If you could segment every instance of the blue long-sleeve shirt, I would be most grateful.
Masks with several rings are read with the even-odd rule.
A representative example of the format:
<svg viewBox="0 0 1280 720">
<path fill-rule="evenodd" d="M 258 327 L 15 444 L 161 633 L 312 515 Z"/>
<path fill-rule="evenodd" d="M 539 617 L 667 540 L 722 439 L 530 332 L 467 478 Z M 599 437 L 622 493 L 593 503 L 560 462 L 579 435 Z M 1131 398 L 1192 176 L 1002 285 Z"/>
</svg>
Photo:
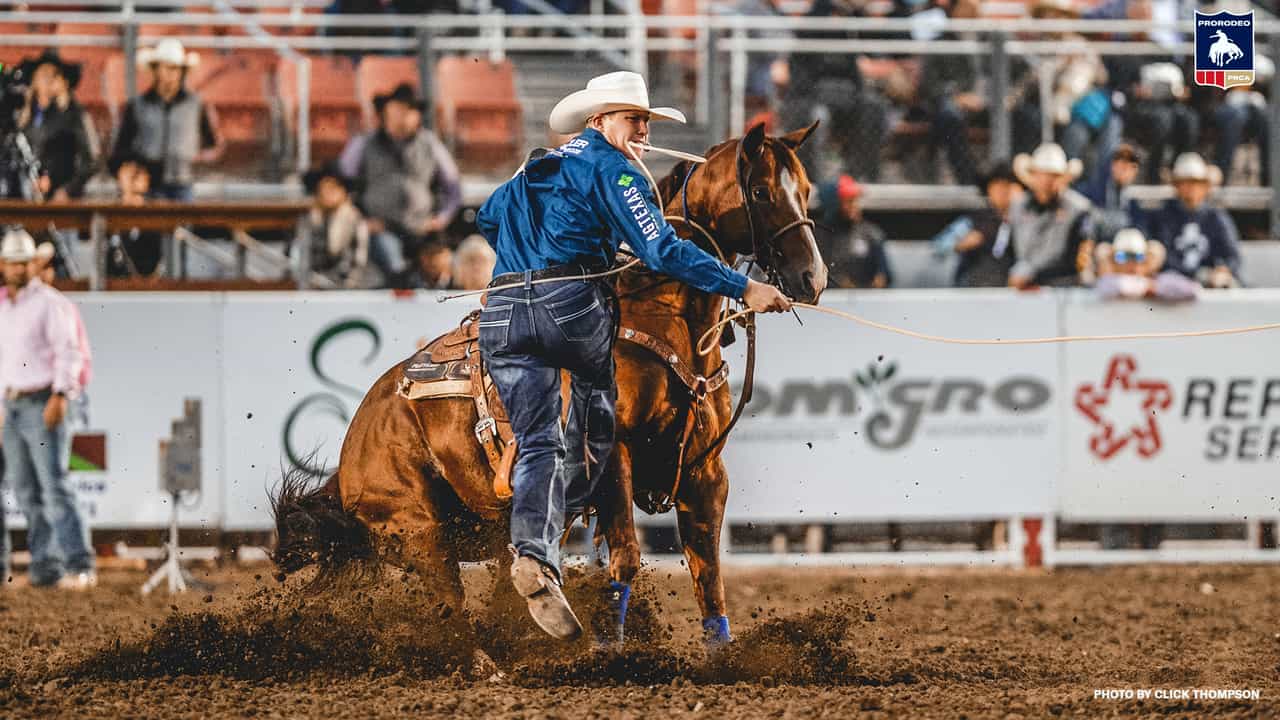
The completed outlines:
<svg viewBox="0 0 1280 720">
<path fill-rule="evenodd" d="M 1175 270 L 1188 277 L 1195 278 L 1199 270 L 1225 264 L 1238 279 L 1240 270 L 1239 233 L 1232 218 L 1221 208 L 1205 203 L 1192 212 L 1177 199 L 1167 199 L 1150 219 L 1152 236 L 1163 244 L 1167 251 L 1166 268 Z"/>
<path fill-rule="evenodd" d="M 735 298 L 742 298 L 748 279 L 687 240 L 682 240 L 664 219 L 646 177 L 597 131 L 589 128 L 574 139 L 530 163 L 512 179 L 497 188 L 479 210 L 476 225 L 498 254 L 494 275 L 543 268 L 575 262 L 593 262 L 611 265 L 620 244 L 625 241 L 645 265 L 698 289 Z"/>
</svg>

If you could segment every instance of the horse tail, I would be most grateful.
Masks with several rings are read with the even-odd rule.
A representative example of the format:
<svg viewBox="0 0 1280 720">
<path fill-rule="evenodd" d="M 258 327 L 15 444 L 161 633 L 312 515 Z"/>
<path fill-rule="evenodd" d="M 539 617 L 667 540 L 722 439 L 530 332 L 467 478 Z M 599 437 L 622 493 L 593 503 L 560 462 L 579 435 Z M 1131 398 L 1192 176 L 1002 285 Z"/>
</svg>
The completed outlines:
<svg viewBox="0 0 1280 720">
<path fill-rule="evenodd" d="M 295 467 L 285 472 L 279 485 L 269 494 L 278 539 L 270 558 L 280 571 L 279 579 L 314 564 L 320 571 L 311 585 L 325 584 L 336 576 L 353 571 L 359 573 L 377 564 L 372 536 L 367 526 L 351 511 L 342 506 L 337 472 L 322 484 L 314 481 L 313 476 L 306 471 Z"/>
</svg>

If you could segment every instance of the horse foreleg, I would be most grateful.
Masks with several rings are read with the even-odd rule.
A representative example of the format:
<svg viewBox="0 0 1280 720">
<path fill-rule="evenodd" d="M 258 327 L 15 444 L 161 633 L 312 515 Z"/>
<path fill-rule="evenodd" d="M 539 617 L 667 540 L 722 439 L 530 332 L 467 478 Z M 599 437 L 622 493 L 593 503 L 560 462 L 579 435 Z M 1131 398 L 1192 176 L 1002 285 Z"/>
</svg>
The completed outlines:
<svg viewBox="0 0 1280 720">
<path fill-rule="evenodd" d="M 624 641 L 625 620 L 631 592 L 631 583 L 639 569 L 641 556 L 634 523 L 633 508 L 631 450 L 625 443 L 618 443 L 611 456 L 600 484 L 602 499 L 599 516 L 598 537 L 603 539 L 608 546 L 610 583 L 606 598 L 617 634 L 611 641 L 620 644 Z"/>
<path fill-rule="evenodd" d="M 684 552 L 694 583 L 695 595 L 702 613 L 702 625 L 706 641 L 712 646 L 731 641 L 723 581 L 721 576 L 719 555 L 720 537 L 728 488 L 727 474 L 721 460 L 716 457 L 681 486 L 677 506 L 678 524 Z"/>
</svg>

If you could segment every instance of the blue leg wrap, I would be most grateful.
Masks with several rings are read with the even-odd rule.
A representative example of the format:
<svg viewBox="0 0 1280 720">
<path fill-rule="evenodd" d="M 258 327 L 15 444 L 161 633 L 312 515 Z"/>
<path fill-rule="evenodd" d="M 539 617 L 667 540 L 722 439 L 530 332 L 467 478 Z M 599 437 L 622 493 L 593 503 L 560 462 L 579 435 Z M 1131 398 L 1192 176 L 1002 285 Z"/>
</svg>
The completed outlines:
<svg viewBox="0 0 1280 720">
<path fill-rule="evenodd" d="M 617 634 L 613 641 L 620 644 L 624 642 L 624 629 L 631 591 L 630 584 L 612 581 L 607 592 L 607 601 L 616 621 L 616 628 Z"/>
<path fill-rule="evenodd" d="M 707 645 L 712 646 L 716 646 L 726 644 L 732 641 L 732 636 L 730 631 L 729 620 L 727 616 L 722 616 L 707 618 L 702 621 L 702 626 L 704 633 L 704 640 Z"/>
</svg>

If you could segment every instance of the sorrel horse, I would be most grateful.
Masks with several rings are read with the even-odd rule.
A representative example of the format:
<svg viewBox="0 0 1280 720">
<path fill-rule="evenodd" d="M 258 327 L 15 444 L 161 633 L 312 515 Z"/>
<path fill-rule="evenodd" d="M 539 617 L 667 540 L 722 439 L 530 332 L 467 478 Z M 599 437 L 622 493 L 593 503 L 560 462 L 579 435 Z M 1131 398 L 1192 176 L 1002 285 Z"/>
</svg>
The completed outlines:
<svg viewBox="0 0 1280 720">
<path fill-rule="evenodd" d="M 489 463 L 474 434 L 478 413 L 470 398 L 445 398 L 411 401 L 396 395 L 403 362 L 387 371 L 369 390 L 349 426 L 335 473 L 319 488 L 287 478 L 272 498 L 278 535 L 273 559 L 284 574 L 316 562 L 324 574 L 340 569 L 351 560 L 378 556 L 441 584 L 447 602 L 460 607 L 463 597 L 459 562 L 492 559 L 507 562 L 508 503 L 496 495 Z M 729 478 L 719 454 L 733 409 L 728 383 L 705 382 L 725 375 L 719 346 L 703 357 L 694 350 L 699 337 L 720 318 L 722 299 L 645 270 L 629 270 L 615 277 L 623 328 L 615 348 L 618 389 L 617 444 L 591 504 L 599 514 L 596 541 L 608 543 L 612 588 L 626 591 L 641 565 L 632 505 L 654 512 L 676 508 L 680 535 L 705 623 L 717 640 L 729 640 L 718 553 Z M 711 147 L 704 166 L 682 162 L 658 184 L 666 214 L 695 243 L 732 263 L 749 254 L 774 284 L 796 300 L 814 303 L 826 285 L 826 271 L 806 213 L 810 182 L 795 152 L 815 126 L 773 139 L 758 124 L 742 137 Z M 620 638 L 626 603 L 616 619 Z"/>
</svg>

